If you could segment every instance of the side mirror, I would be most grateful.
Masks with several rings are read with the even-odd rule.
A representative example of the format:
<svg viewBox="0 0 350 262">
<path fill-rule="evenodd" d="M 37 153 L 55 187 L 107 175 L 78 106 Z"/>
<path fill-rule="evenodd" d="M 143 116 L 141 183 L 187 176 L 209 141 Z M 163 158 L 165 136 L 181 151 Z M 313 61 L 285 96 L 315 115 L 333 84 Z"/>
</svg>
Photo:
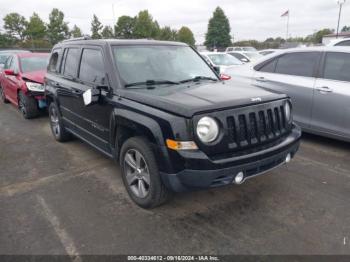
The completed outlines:
<svg viewBox="0 0 350 262">
<path fill-rule="evenodd" d="M 245 58 L 242 58 L 241 61 L 245 63 L 249 62 L 249 60 Z"/>
<path fill-rule="evenodd" d="M 4 71 L 5 75 L 11 76 L 15 76 L 16 75 L 14 71 L 15 70 L 9 69 L 5 69 Z"/>
<path fill-rule="evenodd" d="M 101 90 L 96 88 L 86 90 L 83 94 L 83 97 L 84 105 L 87 106 L 95 104 L 99 101 L 100 96 L 101 92 Z"/>
<path fill-rule="evenodd" d="M 231 76 L 224 74 L 220 74 L 220 79 L 224 81 L 232 79 L 231 78 Z"/>
</svg>

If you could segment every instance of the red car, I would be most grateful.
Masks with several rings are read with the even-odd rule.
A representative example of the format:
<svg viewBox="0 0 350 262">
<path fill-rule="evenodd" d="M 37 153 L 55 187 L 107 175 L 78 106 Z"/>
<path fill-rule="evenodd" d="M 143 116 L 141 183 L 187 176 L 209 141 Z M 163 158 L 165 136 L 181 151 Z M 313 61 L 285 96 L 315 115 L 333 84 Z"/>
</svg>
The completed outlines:
<svg viewBox="0 0 350 262">
<path fill-rule="evenodd" d="M 46 102 L 44 96 L 44 75 L 45 77 L 48 62 L 49 54 L 45 53 L 16 53 L 18 54 L 13 54 L 7 58 L 3 69 L 0 74 L 0 94 L 1 100 L 5 103 L 10 102 L 19 108 L 25 119 L 29 119 L 38 116 L 40 112 L 40 110 L 46 108 Z"/>
</svg>

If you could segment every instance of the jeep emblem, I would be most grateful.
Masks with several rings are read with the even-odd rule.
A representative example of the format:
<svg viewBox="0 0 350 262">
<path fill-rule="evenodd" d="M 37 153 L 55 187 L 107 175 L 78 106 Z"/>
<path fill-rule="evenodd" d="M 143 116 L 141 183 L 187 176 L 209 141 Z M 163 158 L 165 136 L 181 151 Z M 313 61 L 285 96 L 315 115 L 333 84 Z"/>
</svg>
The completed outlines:
<svg viewBox="0 0 350 262">
<path fill-rule="evenodd" d="M 259 97 L 255 98 L 251 98 L 251 101 L 254 102 L 260 102 L 263 100 Z"/>
</svg>

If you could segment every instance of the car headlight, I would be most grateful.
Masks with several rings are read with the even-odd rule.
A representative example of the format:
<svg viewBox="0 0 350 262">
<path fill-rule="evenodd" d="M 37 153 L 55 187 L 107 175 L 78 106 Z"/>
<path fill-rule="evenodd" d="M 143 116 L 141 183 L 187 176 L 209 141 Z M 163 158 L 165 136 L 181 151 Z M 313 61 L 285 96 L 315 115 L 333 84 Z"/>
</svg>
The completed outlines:
<svg viewBox="0 0 350 262">
<path fill-rule="evenodd" d="M 292 120 L 292 118 L 291 107 L 290 102 L 286 102 L 284 108 L 286 119 L 289 124 Z"/>
<path fill-rule="evenodd" d="M 207 143 L 214 142 L 212 141 L 216 140 L 219 134 L 219 127 L 216 120 L 210 117 L 205 116 L 207 117 L 202 117 L 198 122 L 196 130 L 197 135 L 202 142 Z"/>
<path fill-rule="evenodd" d="M 43 92 L 44 90 L 44 85 L 38 83 L 30 82 L 26 82 L 26 87 L 27 85 L 28 90 L 32 91 Z"/>
</svg>

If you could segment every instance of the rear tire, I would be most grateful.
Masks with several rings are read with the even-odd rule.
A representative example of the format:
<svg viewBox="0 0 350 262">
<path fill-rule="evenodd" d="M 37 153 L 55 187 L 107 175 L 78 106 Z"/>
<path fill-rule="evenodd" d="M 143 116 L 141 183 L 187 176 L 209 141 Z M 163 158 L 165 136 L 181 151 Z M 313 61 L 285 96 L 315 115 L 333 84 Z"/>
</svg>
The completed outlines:
<svg viewBox="0 0 350 262">
<path fill-rule="evenodd" d="M 127 140 L 122 146 L 119 160 L 124 184 L 132 200 L 138 205 L 143 208 L 153 208 L 162 204 L 168 200 L 171 192 L 166 188 L 161 179 L 159 172 L 158 167 L 154 153 L 147 139 L 140 137 L 134 137 Z"/>
<path fill-rule="evenodd" d="M 72 135 L 66 130 L 60 115 L 59 112 L 57 105 L 53 102 L 49 104 L 49 117 L 51 130 L 54 137 L 58 142 L 64 142 L 68 141 L 72 139 Z"/>
<path fill-rule="evenodd" d="M 39 111 L 37 102 L 33 97 L 29 97 L 25 95 L 24 94 L 22 91 L 19 91 L 18 96 L 18 107 L 22 114 L 25 119 L 30 119 L 38 116 L 39 115 Z"/>
<path fill-rule="evenodd" d="M 8 103 L 10 102 L 6 99 L 4 91 L 2 87 L 1 86 L 0 84 L 0 98 L 2 102 L 6 104 L 7 103 Z"/>
</svg>

